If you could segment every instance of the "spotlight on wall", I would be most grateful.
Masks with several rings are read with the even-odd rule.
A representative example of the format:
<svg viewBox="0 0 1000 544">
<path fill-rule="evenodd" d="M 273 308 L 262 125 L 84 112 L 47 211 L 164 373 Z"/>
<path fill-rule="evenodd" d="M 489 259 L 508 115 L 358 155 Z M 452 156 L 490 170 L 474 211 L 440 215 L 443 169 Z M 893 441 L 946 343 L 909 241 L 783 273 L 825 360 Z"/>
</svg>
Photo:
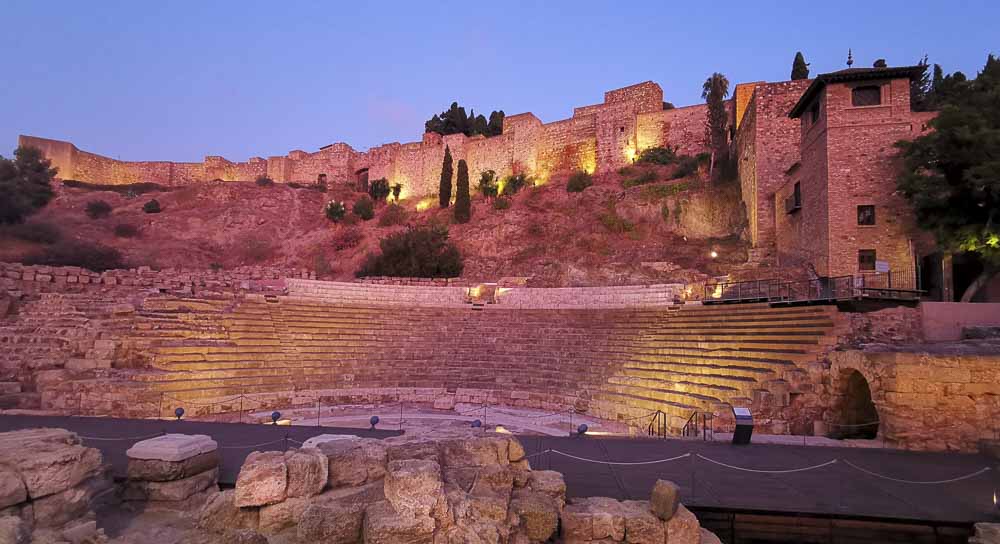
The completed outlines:
<svg viewBox="0 0 1000 544">
<path fill-rule="evenodd" d="M 184 408 L 180 407 L 177 407 L 174 412 L 175 418 L 179 421 L 183 416 L 185 412 Z"/>
<path fill-rule="evenodd" d="M 718 253 L 714 250 L 710 252 L 710 257 L 714 259 L 718 257 Z"/>
<path fill-rule="evenodd" d="M 481 420 L 477 419 L 471 423 L 471 427 L 474 428 L 479 428 L 483 425 L 482 424 Z"/>
<path fill-rule="evenodd" d="M 372 415 L 369 421 L 370 423 L 370 430 L 375 430 L 376 425 L 379 423 L 380 419 L 378 416 Z"/>
<path fill-rule="evenodd" d="M 273 411 L 271 415 L 271 420 L 272 418 L 273 425 L 277 425 L 278 422 L 281 416 L 280 412 L 276 411 Z"/>
<path fill-rule="evenodd" d="M 588 425 L 586 424 L 580 424 L 577 429 L 577 431 L 578 435 L 582 436 L 586 434 L 588 430 Z"/>
</svg>

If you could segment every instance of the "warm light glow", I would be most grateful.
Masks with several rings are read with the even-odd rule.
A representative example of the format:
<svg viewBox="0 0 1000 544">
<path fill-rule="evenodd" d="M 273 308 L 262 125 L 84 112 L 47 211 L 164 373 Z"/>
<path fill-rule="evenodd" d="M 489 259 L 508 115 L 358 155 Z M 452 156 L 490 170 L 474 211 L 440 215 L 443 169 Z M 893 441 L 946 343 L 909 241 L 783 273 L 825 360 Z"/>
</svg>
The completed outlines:
<svg viewBox="0 0 1000 544">
<path fill-rule="evenodd" d="M 534 186 L 538 186 L 546 184 L 549 180 L 549 173 L 546 171 L 539 171 L 534 178 Z"/>
<path fill-rule="evenodd" d="M 495 432 L 503 434 L 512 434 L 511 432 L 502 426 L 498 424 L 495 428 Z"/>
<path fill-rule="evenodd" d="M 711 258 L 715 259 L 716 258 L 718 257 L 718 253 L 717 252 L 713 250 L 710 254 Z"/>
<path fill-rule="evenodd" d="M 416 211 L 424 211 L 430 208 L 435 201 L 434 197 L 426 197 L 417 202 L 415 207 Z"/>
<path fill-rule="evenodd" d="M 635 149 L 631 148 L 627 148 L 625 152 L 627 161 L 630 163 L 634 162 L 636 158 L 636 153 Z"/>
<path fill-rule="evenodd" d="M 476 287 L 472 287 L 468 288 L 468 296 L 472 298 L 479 298 L 481 295 L 481 286 L 474 286 Z"/>
<path fill-rule="evenodd" d="M 722 297 L 722 286 L 721 284 L 717 284 L 711 296 L 714 299 L 718 299 Z"/>
</svg>

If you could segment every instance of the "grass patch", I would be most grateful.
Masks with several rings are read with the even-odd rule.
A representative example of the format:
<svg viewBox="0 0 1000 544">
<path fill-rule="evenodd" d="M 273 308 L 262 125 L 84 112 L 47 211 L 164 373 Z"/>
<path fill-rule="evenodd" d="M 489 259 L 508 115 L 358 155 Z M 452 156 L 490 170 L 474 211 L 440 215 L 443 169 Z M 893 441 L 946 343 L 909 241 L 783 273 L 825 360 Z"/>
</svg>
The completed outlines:
<svg viewBox="0 0 1000 544">
<path fill-rule="evenodd" d="M 92 200 L 87 203 L 85 210 L 86 215 L 91 219 L 97 219 L 107 217 L 112 212 L 112 206 L 103 200 Z"/>
<path fill-rule="evenodd" d="M 99 244 L 75 240 L 63 240 L 41 251 L 26 256 L 23 260 L 24 264 L 35 265 L 62 266 L 78 266 L 92 271 L 99 272 L 111 269 L 127 268 L 121 253 L 116 249 Z"/>
<path fill-rule="evenodd" d="M 409 214 L 403 206 L 396 204 L 390 204 L 384 208 L 379 218 L 378 223 L 379 227 L 384 227 L 400 225 L 406 223 Z"/>
<path fill-rule="evenodd" d="M 173 189 L 159 184 L 148 182 L 114 185 L 89 183 L 70 179 L 61 181 L 64 186 L 83 190 L 115 192 L 124 196 L 131 197 L 153 192 L 167 192 Z"/>
<path fill-rule="evenodd" d="M 568 180 L 566 188 L 567 192 L 581 192 L 592 185 L 593 183 L 592 175 L 582 170 L 573 173 Z"/>
<path fill-rule="evenodd" d="M 36 221 L 26 223 L 16 224 L 4 227 L 2 231 L 12 237 L 24 241 L 49 245 L 58 242 L 62 237 L 61 231 L 54 225 L 46 222 Z"/>
<path fill-rule="evenodd" d="M 134 225 L 126 223 L 122 223 L 115 226 L 114 231 L 115 237 L 126 238 L 136 238 L 139 234 L 139 229 Z"/>
<path fill-rule="evenodd" d="M 619 234 L 631 232 L 635 229 L 635 225 L 618 214 L 616 208 L 614 200 L 608 202 L 606 212 L 599 215 L 599 219 L 602 224 L 608 231 Z"/>
<path fill-rule="evenodd" d="M 626 179 L 622 181 L 623 188 L 628 188 L 651 183 L 657 180 L 657 175 L 655 171 L 651 170 L 647 170 L 636 177 Z"/>
</svg>

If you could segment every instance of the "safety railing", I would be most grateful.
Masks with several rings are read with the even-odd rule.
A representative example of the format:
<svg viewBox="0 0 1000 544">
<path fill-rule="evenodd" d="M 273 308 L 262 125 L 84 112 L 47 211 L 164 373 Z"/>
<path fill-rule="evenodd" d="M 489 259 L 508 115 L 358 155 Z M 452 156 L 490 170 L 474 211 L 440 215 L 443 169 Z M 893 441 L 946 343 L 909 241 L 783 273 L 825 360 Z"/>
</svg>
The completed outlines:
<svg viewBox="0 0 1000 544">
<path fill-rule="evenodd" d="M 669 432 L 668 417 L 666 413 L 660 410 L 653 413 L 647 428 L 647 435 L 659 438 L 668 438 Z"/>
<path fill-rule="evenodd" d="M 858 274 L 790 281 L 773 279 L 750 280 L 746 281 L 705 283 L 703 303 L 739 302 L 743 303 L 758 302 L 785 303 L 808 302 L 831 302 L 843 300 L 866 298 L 901 300 L 918 300 L 922 292 L 919 288 L 919 274 L 917 270 L 901 270 L 888 272 L 866 272 Z"/>
<path fill-rule="evenodd" d="M 714 438 L 714 414 L 710 412 L 694 411 L 688 419 L 683 428 L 681 434 L 683 437 L 696 438 L 701 435 L 702 440 L 710 440 Z"/>
</svg>

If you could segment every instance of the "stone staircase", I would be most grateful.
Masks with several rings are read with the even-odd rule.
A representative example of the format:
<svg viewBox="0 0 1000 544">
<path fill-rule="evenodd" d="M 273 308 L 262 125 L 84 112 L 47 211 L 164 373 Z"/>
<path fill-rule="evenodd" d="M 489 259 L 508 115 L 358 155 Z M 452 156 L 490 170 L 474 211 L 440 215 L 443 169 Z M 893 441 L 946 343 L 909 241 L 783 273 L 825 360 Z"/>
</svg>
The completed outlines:
<svg viewBox="0 0 1000 544">
<path fill-rule="evenodd" d="M 328 402 L 391 402 L 404 397 L 433 404 L 441 396 L 464 402 L 484 402 L 549 410 L 584 409 L 593 416 L 646 423 L 637 417 L 659 409 L 669 414 L 676 430 L 694 410 L 718 410 L 729 405 L 749 406 L 780 421 L 795 383 L 804 379 L 803 365 L 834 344 L 834 308 L 817 306 L 776 309 L 763 305 L 572 309 L 515 309 L 493 304 L 474 312 L 468 305 L 418 306 L 327 303 L 324 297 L 287 296 L 270 299 L 252 296 L 237 304 L 171 301 L 172 308 L 142 309 L 140 315 L 158 320 L 156 328 L 138 331 L 150 345 L 152 371 L 138 374 L 133 379 L 199 413 L 199 406 L 214 405 L 217 412 L 235 409 L 224 401 L 240 394 L 274 395 L 287 402 L 302 394 L 314 402 L 318 395 Z"/>
</svg>

